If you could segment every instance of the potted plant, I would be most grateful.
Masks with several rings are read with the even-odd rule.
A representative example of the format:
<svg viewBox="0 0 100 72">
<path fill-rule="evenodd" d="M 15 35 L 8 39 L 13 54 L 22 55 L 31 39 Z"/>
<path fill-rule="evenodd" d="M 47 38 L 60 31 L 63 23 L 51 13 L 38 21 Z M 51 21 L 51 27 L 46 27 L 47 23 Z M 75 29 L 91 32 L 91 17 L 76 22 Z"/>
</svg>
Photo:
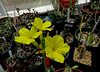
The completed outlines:
<svg viewBox="0 0 100 72">
<path fill-rule="evenodd" d="M 90 14 L 99 14 L 100 12 L 100 8 L 99 7 L 100 5 L 98 0 L 97 2 L 95 1 L 93 2 L 92 2 L 88 4 L 82 6 L 81 9 L 83 12 Z"/>
<path fill-rule="evenodd" d="M 95 24 L 92 30 L 90 31 L 87 30 L 87 28 L 81 28 L 83 29 L 79 28 L 79 30 L 75 31 L 79 33 L 76 34 L 75 32 L 75 35 L 77 39 L 79 42 L 79 46 L 75 49 L 74 54 L 74 60 L 75 62 L 79 62 L 83 64 L 88 65 L 88 68 L 93 70 L 94 71 L 97 69 L 94 67 L 96 63 L 95 63 L 94 59 L 98 59 L 94 56 L 96 52 L 97 55 L 99 53 L 97 51 L 100 45 L 100 40 L 98 39 L 100 39 L 98 35 L 97 36 L 98 32 L 97 33 L 96 28 L 99 22 L 100 16 L 97 21 L 96 23 L 95 21 Z"/>
<path fill-rule="evenodd" d="M 62 68 L 55 71 L 56 72 L 83 72 L 83 71 L 76 69 L 75 68 L 79 67 L 76 65 L 71 68 L 68 66 L 66 68 Z"/>
<path fill-rule="evenodd" d="M 4 64 L 6 65 L 7 69 L 10 69 L 11 68 L 19 62 L 19 61 L 14 54 L 13 57 L 10 57 L 4 60 Z"/>
<path fill-rule="evenodd" d="M 19 15 L 19 17 L 17 17 L 17 20 L 18 24 L 17 29 L 19 30 L 24 27 L 26 27 L 30 29 L 31 27 L 31 22 L 33 22 L 35 17 L 39 17 L 38 12 L 37 12 L 33 9 L 34 12 L 32 13 L 29 7 L 27 10 L 30 11 L 28 13 L 24 13 L 20 15 L 19 10 L 19 8 L 17 8 L 17 11 Z"/>
<path fill-rule="evenodd" d="M 14 66 L 11 68 L 10 67 L 10 72 L 27 72 L 26 67 L 24 64 L 19 62 L 20 63 L 18 63 Z"/>
<path fill-rule="evenodd" d="M 32 26 L 30 30 L 26 28 L 23 28 L 19 30 L 19 36 L 17 37 L 15 37 L 15 41 L 20 43 L 19 45 L 18 43 L 18 46 L 16 50 L 15 49 L 16 55 L 16 56 L 20 57 L 21 58 L 26 58 L 30 55 L 36 54 L 35 53 L 37 49 L 36 50 L 37 42 L 35 41 L 36 37 L 37 39 L 38 37 L 42 32 L 37 32 L 37 28 L 34 26 Z M 21 42 L 23 44 L 20 46 Z M 19 55 L 20 56 L 18 56 L 18 55 Z M 28 55 L 28 56 L 27 57 L 27 55 Z"/>
<path fill-rule="evenodd" d="M 0 21 L 0 37 L 4 37 L 2 36 L 7 37 L 11 38 L 12 37 L 13 29 L 13 25 L 16 23 L 14 18 L 10 17 L 3 17 L 5 18 L 1 18 Z"/>
</svg>

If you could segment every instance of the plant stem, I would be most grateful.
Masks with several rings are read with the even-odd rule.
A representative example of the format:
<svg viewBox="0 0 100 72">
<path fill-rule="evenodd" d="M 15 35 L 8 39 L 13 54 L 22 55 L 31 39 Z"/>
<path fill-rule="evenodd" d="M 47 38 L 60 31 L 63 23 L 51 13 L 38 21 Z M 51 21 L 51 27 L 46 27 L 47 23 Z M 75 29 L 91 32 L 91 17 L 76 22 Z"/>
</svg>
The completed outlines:
<svg viewBox="0 0 100 72">
<path fill-rule="evenodd" d="M 43 52 L 43 59 L 44 63 L 45 71 L 48 72 L 47 70 L 45 58 L 45 54 Z"/>
<path fill-rule="evenodd" d="M 44 63 L 45 71 L 48 72 L 45 59 L 45 54 L 43 52 L 42 56 L 43 54 L 43 59 Z M 45 45 L 44 38 L 41 40 L 42 47 L 43 51 L 45 49 Z"/>
<path fill-rule="evenodd" d="M 95 21 L 95 24 L 90 34 L 91 35 L 92 35 L 100 21 L 100 15 L 98 19 L 96 23 Z"/>
</svg>

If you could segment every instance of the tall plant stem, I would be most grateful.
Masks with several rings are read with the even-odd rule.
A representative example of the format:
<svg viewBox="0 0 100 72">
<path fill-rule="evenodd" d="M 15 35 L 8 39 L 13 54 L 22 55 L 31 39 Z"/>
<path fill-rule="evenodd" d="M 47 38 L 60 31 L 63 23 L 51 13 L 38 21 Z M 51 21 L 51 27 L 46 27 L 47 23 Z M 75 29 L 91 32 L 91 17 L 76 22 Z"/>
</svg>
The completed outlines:
<svg viewBox="0 0 100 72">
<path fill-rule="evenodd" d="M 43 59 L 44 63 L 45 71 L 48 72 L 47 69 L 45 58 L 45 54 L 43 52 Z"/>
<path fill-rule="evenodd" d="M 43 55 L 43 59 L 45 70 L 47 72 L 48 72 L 47 69 L 45 58 L 45 53 L 41 54 Z M 41 41 L 43 51 L 45 48 L 45 42 L 44 37 Z M 43 37 L 43 34 L 42 35 Z"/>
</svg>

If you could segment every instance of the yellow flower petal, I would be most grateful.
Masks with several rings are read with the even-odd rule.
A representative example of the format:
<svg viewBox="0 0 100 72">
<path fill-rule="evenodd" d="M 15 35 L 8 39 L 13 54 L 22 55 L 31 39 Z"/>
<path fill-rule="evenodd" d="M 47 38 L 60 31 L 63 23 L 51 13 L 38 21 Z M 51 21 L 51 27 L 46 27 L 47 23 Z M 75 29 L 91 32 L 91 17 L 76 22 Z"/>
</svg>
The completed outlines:
<svg viewBox="0 0 100 72">
<path fill-rule="evenodd" d="M 53 37 L 54 41 L 54 48 L 56 49 L 60 47 L 60 46 L 64 44 L 64 40 L 60 35 L 56 35 Z"/>
<path fill-rule="evenodd" d="M 45 38 L 45 43 L 46 47 L 48 47 L 53 48 L 54 44 L 53 38 L 49 36 Z"/>
<path fill-rule="evenodd" d="M 68 44 L 63 44 L 63 45 L 55 50 L 57 52 L 61 54 L 65 54 L 64 55 L 69 51 L 70 47 Z"/>
<path fill-rule="evenodd" d="M 42 25 L 42 29 L 44 30 L 46 28 L 51 26 L 51 22 L 47 21 Z"/>
<path fill-rule="evenodd" d="M 57 52 L 54 52 L 53 55 L 54 60 L 61 63 L 64 63 L 64 56 L 61 54 Z"/>
<path fill-rule="evenodd" d="M 40 34 L 41 36 L 42 32 L 43 31 L 38 31 L 40 32 L 35 33 L 32 38 L 36 38 L 39 37 Z"/>
<path fill-rule="evenodd" d="M 24 36 L 30 38 L 31 38 L 30 32 L 27 28 L 23 28 L 19 30 L 19 34 L 20 36 Z"/>
<path fill-rule="evenodd" d="M 36 33 L 38 29 L 34 26 L 32 26 L 30 30 L 30 33 L 32 37 L 35 33 Z"/>
<path fill-rule="evenodd" d="M 53 29 L 49 28 L 46 28 L 42 30 L 46 30 L 51 31 Z"/>
<path fill-rule="evenodd" d="M 34 39 L 30 39 L 26 37 L 22 36 L 18 36 L 20 37 L 15 37 L 15 41 L 20 43 L 27 44 L 31 44 L 29 43 L 36 41 Z"/>
<path fill-rule="evenodd" d="M 15 41 L 21 43 L 23 43 L 24 39 L 23 41 L 23 36 L 18 36 L 20 37 L 15 37 Z"/>
<path fill-rule="evenodd" d="M 34 24 L 32 21 L 31 24 L 35 26 L 39 29 L 42 29 L 43 21 L 39 18 L 35 18 L 34 20 Z"/>
<path fill-rule="evenodd" d="M 52 59 L 53 59 L 53 50 L 49 47 L 47 47 L 45 48 L 46 56 Z"/>
</svg>

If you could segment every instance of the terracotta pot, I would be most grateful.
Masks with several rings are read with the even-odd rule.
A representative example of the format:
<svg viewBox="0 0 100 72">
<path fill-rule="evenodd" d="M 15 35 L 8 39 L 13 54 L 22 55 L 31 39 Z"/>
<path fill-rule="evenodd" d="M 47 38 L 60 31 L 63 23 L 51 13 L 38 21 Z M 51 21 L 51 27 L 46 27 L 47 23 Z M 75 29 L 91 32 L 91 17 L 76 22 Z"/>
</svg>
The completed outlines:
<svg viewBox="0 0 100 72">
<path fill-rule="evenodd" d="M 65 7 L 65 8 L 70 6 L 70 1 L 68 0 L 59 0 L 58 2 L 61 8 L 64 7 Z M 74 5 L 75 4 L 75 0 L 72 0 L 72 5 Z"/>
<path fill-rule="evenodd" d="M 64 68 L 62 68 L 55 71 L 56 72 L 62 72 L 66 69 Z M 77 69 L 73 69 L 72 72 L 84 72 Z"/>
<path fill-rule="evenodd" d="M 88 6 L 89 7 L 91 5 L 83 5 L 81 8 L 82 11 L 89 14 L 99 14 L 100 12 L 100 11 L 96 12 L 90 12 L 85 10 L 85 9 L 83 8 Z"/>
</svg>

